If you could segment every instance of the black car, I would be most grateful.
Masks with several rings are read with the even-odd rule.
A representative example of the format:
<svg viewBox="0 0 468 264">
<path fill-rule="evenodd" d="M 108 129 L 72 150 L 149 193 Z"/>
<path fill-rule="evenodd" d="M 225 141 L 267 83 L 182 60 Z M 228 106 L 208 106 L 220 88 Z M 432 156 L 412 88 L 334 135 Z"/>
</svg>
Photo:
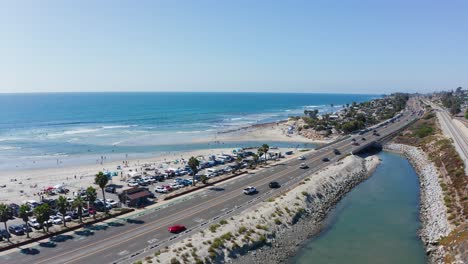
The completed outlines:
<svg viewBox="0 0 468 264">
<path fill-rule="evenodd" d="M 335 149 L 333 150 L 334 154 L 339 155 L 342 153 L 337 149 Z"/>
<path fill-rule="evenodd" d="M 11 235 L 8 231 L 4 229 L 0 229 L 0 237 L 2 238 L 6 238 L 6 239 L 11 237 Z"/>
<path fill-rule="evenodd" d="M 329 160 L 330 159 L 326 157 L 321 160 L 324 162 L 328 162 Z"/>
<path fill-rule="evenodd" d="M 281 186 L 278 182 L 274 181 L 272 182 L 270 182 L 269 185 L 270 188 L 280 188 Z"/>
<path fill-rule="evenodd" d="M 10 210 L 10 214 L 12 214 L 9 216 L 11 216 L 18 217 L 19 215 L 19 205 L 12 203 L 9 206 Z M 11 217 L 9 217 L 11 218 L 13 217 Z"/>
<path fill-rule="evenodd" d="M 75 211 L 70 211 L 72 212 L 68 212 L 67 215 L 68 215 L 73 219 L 78 219 L 79 217 L 78 213 Z"/>
<path fill-rule="evenodd" d="M 22 224 L 20 225 L 24 232 L 32 232 L 32 228 L 29 226 L 25 224 Z"/>
<path fill-rule="evenodd" d="M 24 231 L 23 228 L 19 225 L 11 225 L 8 227 L 8 231 L 13 234 L 18 235 L 24 235 Z"/>
<path fill-rule="evenodd" d="M 105 192 L 114 193 L 116 192 L 116 187 L 114 186 L 106 186 L 105 188 Z"/>
<path fill-rule="evenodd" d="M 362 140 L 365 141 L 367 139 L 363 137 Z"/>
</svg>

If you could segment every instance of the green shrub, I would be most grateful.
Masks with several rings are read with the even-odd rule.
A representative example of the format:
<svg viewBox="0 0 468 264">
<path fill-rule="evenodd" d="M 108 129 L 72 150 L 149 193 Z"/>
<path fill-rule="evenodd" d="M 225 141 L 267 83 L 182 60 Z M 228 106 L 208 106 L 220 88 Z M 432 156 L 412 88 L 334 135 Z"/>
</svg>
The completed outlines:
<svg viewBox="0 0 468 264">
<path fill-rule="evenodd" d="M 223 219 L 223 221 L 222 219 L 219 223 L 222 225 L 224 225 L 228 223 L 227 221 Z"/>
<path fill-rule="evenodd" d="M 220 227 L 220 225 L 218 224 L 213 224 L 215 225 L 211 225 L 209 228 L 211 232 L 215 233 L 218 227 Z"/>
<path fill-rule="evenodd" d="M 239 226 L 238 233 L 240 233 L 241 234 L 247 231 L 247 228 L 245 226 L 241 226 L 240 228 Z"/>
</svg>

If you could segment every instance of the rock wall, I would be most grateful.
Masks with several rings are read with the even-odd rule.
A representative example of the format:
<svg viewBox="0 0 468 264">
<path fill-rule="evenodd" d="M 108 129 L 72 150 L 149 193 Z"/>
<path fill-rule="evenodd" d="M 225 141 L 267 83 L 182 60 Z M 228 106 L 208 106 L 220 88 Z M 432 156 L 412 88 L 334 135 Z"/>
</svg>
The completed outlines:
<svg viewBox="0 0 468 264">
<path fill-rule="evenodd" d="M 411 163 L 419 175 L 420 189 L 420 215 L 422 226 L 419 235 L 424 243 L 431 263 L 443 263 L 443 248 L 436 244 L 442 237 L 446 236 L 450 233 L 451 228 L 448 222 L 446 208 L 444 204 L 444 200 L 443 191 L 439 183 L 439 173 L 437 169 L 422 150 L 416 147 L 400 144 L 387 144 L 384 149 L 404 154 Z"/>
<path fill-rule="evenodd" d="M 228 262 L 247 263 L 283 263 L 297 251 L 298 245 L 318 232 L 326 215 L 341 198 L 354 187 L 367 178 L 379 164 L 379 159 L 375 156 L 364 159 L 356 156 L 350 156 L 306 177 L 298 186 L 276 197 L 251 207 L 232 217 L 220 222 L 216 230 L 211 227 L 196 233 L 183 241 L 174 244 L 165 249 L 152 260 L 161 263 L 176 263 L 176 259 L 182 262 L 197 263 L 207 262 L 218 263 Z"/>
</svg>

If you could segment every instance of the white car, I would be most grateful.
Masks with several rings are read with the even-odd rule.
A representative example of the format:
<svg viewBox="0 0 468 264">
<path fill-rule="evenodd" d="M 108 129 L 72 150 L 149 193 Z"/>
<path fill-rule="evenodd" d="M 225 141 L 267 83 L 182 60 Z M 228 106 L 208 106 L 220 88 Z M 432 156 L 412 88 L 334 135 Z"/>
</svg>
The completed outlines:
<svg viewBox="0 0 468 264">
<path fill-rule="evenodd" d="M 54 224 L 59 225 L 63 224 L 62 218 L 58 216 L 50 216 L 50 221 Z"/>
<path fill-rule="evenodd" d="M 118 206 L 118 202 L 114 201 L 116 200 L 110 199 L 106 199 L 106 204 L 110 205 L 115 208 L 116 207 Z"/>
<path fill-rule="evenodd" d="M 306 159 L 305 156 L 301 156 L 297 159 L 301 160 L 305 160 Z"/>
<path fill-rule="evenodd" d="M 161 186 L 156 186 L 155 188 L 155 192 L 162 193 L 167 193 L 168 191 L 167 189 Z"/>
<path fill-rule="evenodd" d="M 75 198 L 68 197 L 66 198 L 68 203 L 73 203 L 74 199 Z"/>
<path fill-rule="evenodd" d="M 128 182 L 128 186 L 131 187 L 135 187 L 139 185 L 137 182 Z"/>
<path fill-rule="evenodd" d="M 41 224 L 38 222 L 36 218 L 30 218 L 28 222 L 28 225 L 36 229 L 40 229 L 41 228 Z"/>
<path fill-rule="evenodd" d="M 243 190 L 243 193 L 248 195 L 253 194 L 255 194 L 257 191 L 255 187 L 250 186 L 246 188 Z"/>
<path fill-rule="evenodd" d="M 170 187 L 174 189 L 179 189 L 183 187 L 184 187 L 184 186 L 177 183 L 172 183 L 171 185 L 170 183 Z"/>
<path fill-rule="evenodd" d="M 303 163 L 301 163 L 300 166 L 301 169 L 305 169 L 309 168 L 307 164 Z"/>
<path fill-rule="evenodd" d="M 64 218 L 65 220 L 65 222 L 69 222 L 72 221 L 72 217 L 70 215 L 66 214 Z M 62 218 L 62 215 L 59 211 L 57 214 L 58 217 Z"/>
</svg>

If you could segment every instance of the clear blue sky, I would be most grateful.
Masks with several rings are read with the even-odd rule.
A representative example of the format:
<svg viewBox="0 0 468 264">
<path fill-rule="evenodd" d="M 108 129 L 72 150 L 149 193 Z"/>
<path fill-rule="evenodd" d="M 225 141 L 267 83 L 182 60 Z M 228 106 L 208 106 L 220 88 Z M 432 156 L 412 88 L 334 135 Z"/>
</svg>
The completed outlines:
<svg viewBox="0 0 468 264">
<path fill-rule="evenodd" d="M 386 93 L 396 91 L 428 91 L 455 88 L 459 86 L 468 87 L 468 1 L 412 0 L 332 1 L 203 1 L 199 0 L 185 1 L 170 0 L 164 1 L 43 1 L 3 1 L 0 5 L 0 92 L 91 91 L 236 91 Z"/>
</svg>

